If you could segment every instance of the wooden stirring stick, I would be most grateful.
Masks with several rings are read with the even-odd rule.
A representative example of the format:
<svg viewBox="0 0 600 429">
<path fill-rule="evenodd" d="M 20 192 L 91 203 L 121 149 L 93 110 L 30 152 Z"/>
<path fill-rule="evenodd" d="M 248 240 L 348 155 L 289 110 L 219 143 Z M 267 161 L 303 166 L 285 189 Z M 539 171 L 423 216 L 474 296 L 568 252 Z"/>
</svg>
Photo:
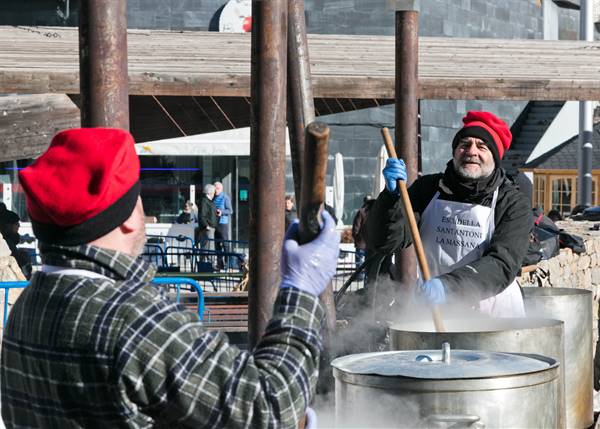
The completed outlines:
<svg viewBox="0 0 600 429">
<path fill-rule="evenodd" d="M 424 281 L 430 280 L 431 276 L 420 235 L 406 186 L 406 182 L 402 180 L 398 180 L 397 186 L 399 187 L 401 199 L 403 204 L 405 215 L 409 225 L 410 232 L 418 261 Z M 397 159 L 395 148 L 391 136 L 387 127 L 383 127 L 381 131 L 389 158 Z M 437 332 L 445 332 L 445 330 L 438 306 L 432 306 L 432 316 L 435 328 Z"/>
</svg>

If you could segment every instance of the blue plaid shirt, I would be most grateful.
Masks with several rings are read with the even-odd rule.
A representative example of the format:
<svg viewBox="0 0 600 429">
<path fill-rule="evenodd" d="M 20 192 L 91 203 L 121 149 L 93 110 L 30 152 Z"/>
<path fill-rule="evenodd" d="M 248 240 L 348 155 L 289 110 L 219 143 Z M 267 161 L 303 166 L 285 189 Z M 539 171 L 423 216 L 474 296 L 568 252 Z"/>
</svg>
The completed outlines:
<svg viewBox="0 0 600 429">
<path fill-rule="evenodd" d="M 296 427 L 314 393 L 320 349 L 320 329 L 323 311 L 316 297 L 294 289 L 281 289 L 274 307 L 273 317 L 262 340 L 251 354 L 228 344 L 225 334 L 205 330 L 195 313 L 167 300 L 150 282 L 155 270 L 146 263 L 117 252 L 86 245 L 75 247 L 47 247 L 42 249 L 44 264 L 92 271 L 103 276 L 99 278 L 57 273 L 36 273 L 13 307 L 4 334 L 1 355 L 1 396 L 2 416 L 7 427 L 108 428 L 190 427 L 263 428 Z"/>
</svg>

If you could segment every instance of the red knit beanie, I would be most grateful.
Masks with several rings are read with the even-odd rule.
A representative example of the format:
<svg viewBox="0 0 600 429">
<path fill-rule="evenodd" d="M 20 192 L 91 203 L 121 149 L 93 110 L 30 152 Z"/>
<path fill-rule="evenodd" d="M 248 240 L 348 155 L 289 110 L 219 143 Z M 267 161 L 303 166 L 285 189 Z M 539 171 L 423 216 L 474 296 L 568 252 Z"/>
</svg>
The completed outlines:
<svg viewBox="0 0 600 429">
<path fill-rule="evenodd" d="M 474 137 L 482 139 L 492 152 L 497 167 L 504 156 L 505 151 L 509 149 L 512 139 L 512 135 L 508 126 L 506 123 L 491 113 L 480 111 L 469 111 L 463 119 L 464 127 L 455 135 L 452 146 L 453 152 L 461 138 L 468 137 Z"/>
<path fill-rule="evenodd" d="M 19 172 L 19 179 L 25 193 L 27 210 L 31 219 L 34 233 L 41 242 L 53 244 L 70 245 L 84 244 L 103 236 L 127 220 L 133 211 L 140 191 L 139 177 L 140 163 L 135 150 L 133 137 L 126 131 L 118 129 L 100 128 L 84 128 L 63 131 L 55 136 L 46 152 L 31 165 Z"/>
</svg>

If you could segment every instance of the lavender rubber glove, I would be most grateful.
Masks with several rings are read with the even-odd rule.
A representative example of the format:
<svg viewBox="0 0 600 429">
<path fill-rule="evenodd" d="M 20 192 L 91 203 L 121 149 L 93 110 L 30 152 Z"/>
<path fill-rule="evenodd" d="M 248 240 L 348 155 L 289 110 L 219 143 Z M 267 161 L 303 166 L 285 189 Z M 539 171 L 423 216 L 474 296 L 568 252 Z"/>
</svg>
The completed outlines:
<svg viewBox="0 0 600 429">
<path fill-rule="evenodd" d="M 397 186 L 397 181 L 400 180 L 407 181 L 407 176 L 406 167 L 404 161 L 401 159 L 388 158 L 386 162 L 386 167 L 382 171 L 383 177 L 384 175 L 386 189 L 391 193 L 395 195 L 399 195 L 399 190 Z"/>
<path fill-rule="evenodd" d="M 441 280 L 437 278 L 433 278 L 423 283 L 416 288 L 416 293 L 419 299 L 429 305 L 433 306 L 442 304 L 446 302 L 445 288 Z"/>
<path fill-rule="evenodd" d="M 319 235 L 312 241 L 300 246 L 296 240 L 298 233 L 298 221 L 296 220 L 288 229 L 283 246 L 281 263 L 282 279 L 281 287 L 293 287 L 317 296 L 323 292 L 335 274 L 339 252 L 340 235 L 335 228 L 335 224 L 330 214 L 323 210 L 322 215 L 324 222 Z"/>
<path fill-rule="evenodd" d="M 318 423 L 317 416 L 315 412 L 312 408 L 308 407 L 306 410 L 306 420 L 305 429 L 317 429 L 318 427 Z"/>
</svg>

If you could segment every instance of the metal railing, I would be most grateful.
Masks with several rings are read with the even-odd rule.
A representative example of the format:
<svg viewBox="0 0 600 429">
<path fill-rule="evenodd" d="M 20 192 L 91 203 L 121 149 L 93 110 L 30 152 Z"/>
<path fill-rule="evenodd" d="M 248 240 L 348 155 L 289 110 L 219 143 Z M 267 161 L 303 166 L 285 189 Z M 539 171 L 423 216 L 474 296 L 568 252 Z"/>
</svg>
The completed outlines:
<svg viewBox="0 0 600 429">
<path fill-rule="evenodd" d="M 140 255 L 141 259 L 153 264 L 159 269 L 168 265 L 165 257 L 163 245 L 159 244 L 151 243 L 146 243 L 143 250 L 143 253 Z"/>
<path fill-rule="evenodd" d="M 193 248 L 193 249 L 173 246 L 166 249 L 165 256 L 169 262 L 169 266 L 180 267 L 183 271 L 200 272 L 213 272 L 219 267 L 224 270 L 229 269 L 233 272 L 239 272 L 244 262 L 244 255 L 239 253 L 227 252 Z"/>
<path fill-rule="evenodd" d="M 176 288 L 176 302 L 179 303 L 181 299 L 181 285 L 187 285 L 192 287 L 196 293 L 198 298 L 197 311 L 200 320 L 202 321 L 204 317 L 205 306 L 204 299 L 203 289 L 198 282 L 192 279 L 181 277 L 163 277 L 159 278 L 153 278 L 152 283 L 159 285 L 165 285 L 169 286 L 174 285 Z"/>
<path fill-rule="evenodd" d="M 0 288 L 4 289 L 3 317 L 3 327 L 6 326 L 8 316 L 9 294 L 10 289 L 16 289 L 25 288 L 29 282 L 25 281 L 11 281 L 7 282 L 0 282 Z"/>
<path fill-rule="evenodd" d="M 353 275 L 360 266 L 363 261 L 357 260 L 357 256 L 355 251 L 345 250 L 341 250 L 337 263 L 336 270 L 333 280 L 333 284 L 334 292 L 338 292 Z M 349 288 L 352 292 L 363 287 L 363 280 L 364 276 L 362 273 L 358 273 L 352 280 L 349 285 L 346 285 L 345 289 Z"/>
<path fill-rule="evenodd" d="M 203 238 L 199 241 L 194 243 L 194 247 L 205 249 L 220 251 L 224 252 L 237 253 L 248 255 L 249 251 L 249 241 L 234 240 L 212 239 Z"/>
</svg>

